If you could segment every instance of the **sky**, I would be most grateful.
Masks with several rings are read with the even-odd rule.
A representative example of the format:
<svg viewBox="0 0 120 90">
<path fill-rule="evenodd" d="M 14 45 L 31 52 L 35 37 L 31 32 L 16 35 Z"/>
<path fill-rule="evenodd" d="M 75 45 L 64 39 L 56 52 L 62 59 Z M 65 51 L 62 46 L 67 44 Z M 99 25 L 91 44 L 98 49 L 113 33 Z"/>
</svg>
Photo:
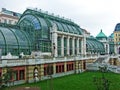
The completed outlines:
<svg viewBox="0 0 120 90">
<path fill-rule="evenodd" d="M 9 10 L 21 13 L 23 13 L 26 9 L 27 8 L 31 7 L 34 8 L 42 9 L 44 11 L 48 11 L 49 13 L 53 13 L 62 17 L 68 18 L 75 22 L 76 23 L 82 28 L 87 30 L 87 31 L 91 33 L 91 35 L 95 36 L 100 32 L 101 28 L 107 37 L 108 36 L 112 33 L 113 33 L 114 29 L 116 24 L 120 22 L 120 4 L 119 6 L 120 0 L 0 0 L 0 8 L 5 8 Z"/>
</svg>

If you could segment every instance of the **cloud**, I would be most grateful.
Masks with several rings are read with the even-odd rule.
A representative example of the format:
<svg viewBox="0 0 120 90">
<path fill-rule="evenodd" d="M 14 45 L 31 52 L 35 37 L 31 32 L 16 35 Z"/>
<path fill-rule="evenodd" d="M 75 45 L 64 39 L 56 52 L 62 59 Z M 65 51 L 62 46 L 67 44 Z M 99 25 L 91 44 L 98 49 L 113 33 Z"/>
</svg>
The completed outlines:
<svg viewBox="0 0 120 90">
<path fill-rule="evenodd" d="M 3 7 L 8 9 L 11 10 L 19 12 L 23 13 L 22 12 L 28 7 L 36 7 L 45 11 L 47 11 L 51 13 L 55 13 L 55 15 L 60 15 L 61 17 L 63 16 L 71 19 L 82 27 L 86 29 L 93 35 L 97 35 L 99 33 L 100 29 L 103 29 L 103 32 L 108 36 L 112 33 L 116 24 L 116 23 L 120 22 L 120 14 L 119 10 L 120 6 L 119 4 L 119 0 L 1 0 L 0 7 L 1 8 Z"/>
</svg>

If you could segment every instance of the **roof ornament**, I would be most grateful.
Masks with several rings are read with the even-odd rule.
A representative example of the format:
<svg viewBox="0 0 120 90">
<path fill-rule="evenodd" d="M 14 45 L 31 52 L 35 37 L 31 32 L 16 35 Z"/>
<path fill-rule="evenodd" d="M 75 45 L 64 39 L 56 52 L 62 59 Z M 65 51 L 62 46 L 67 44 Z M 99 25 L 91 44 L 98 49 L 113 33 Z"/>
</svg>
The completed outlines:
<svg viewBox="0 0 120 90">
<path fill-rule="evenodd" d="M 54 13 L 51 13 L 52 16 L 54 16 Z"/>
<path fill-rule="evenodd" d="M 46 14 L 48 14 L 48 11 L 45 11 Z"/>
<path fill-rule="evenodd" d="M 41 9 L 39 9 L 39 12 L 41 12 Z"/>
</svg>

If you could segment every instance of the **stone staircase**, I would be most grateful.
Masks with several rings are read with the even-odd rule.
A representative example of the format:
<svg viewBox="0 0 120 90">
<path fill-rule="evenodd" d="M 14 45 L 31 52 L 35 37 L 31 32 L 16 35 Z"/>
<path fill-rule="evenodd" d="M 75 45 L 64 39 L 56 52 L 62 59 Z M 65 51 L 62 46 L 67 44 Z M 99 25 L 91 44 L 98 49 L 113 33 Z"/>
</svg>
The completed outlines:
<svg viewBox="0 0 120 90">
<path fill-rule="evenodd" d="M 87 63 L 86 65 L 86 69 L 91 71 L 95 71 L 99 70 L 99 67 L 103 67 L 106 66 L 108 71 L 110 71 L 116 73 L 120 73 L 120 66 L 117 66 L 111 65 L 108 63 L 110 58 L 109 56 L 105 56 L 103 57 L 99 57 L 95 62 L 91 63 Z"/>
<path fill-rule="evenodd" d="M 88 71 L 89 70 L 94 71 L 95 70 L 99 70 L 100 65 L 101 66 L 108 65 L 107 61 L 108 62 L 109 61 L 109 57 L 107 56 L 102 56 L 98 58 L 95 62 L 91 63 L 87 63 L 86 67 Z"/>
</svg>

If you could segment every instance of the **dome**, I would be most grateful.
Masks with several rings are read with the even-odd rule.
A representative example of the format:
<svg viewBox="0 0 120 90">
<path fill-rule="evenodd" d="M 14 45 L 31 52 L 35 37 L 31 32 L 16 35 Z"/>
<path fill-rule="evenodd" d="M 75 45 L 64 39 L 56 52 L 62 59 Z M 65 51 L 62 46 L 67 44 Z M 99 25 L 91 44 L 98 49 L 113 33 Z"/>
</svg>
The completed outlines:
<svg viewBox="0 0 120 90">
<path fill-rule="evenodd" d="M 120 23 L 119 23 L 115 26 L 115 30 L 113 31 L 120 31 Z"/>
<path fill-rule="evenodd" d="M 113 33 L 108 37 L 110 38 L 114 38 L 114 33 Z"/>
<path fill-rule="evenodd" d="M 103 39 L 103 38 L 107 39 L 107 37 L 102 31 L 101 29 L 100 33 L 95 37 L 98 39 Z"/>
</svg>

